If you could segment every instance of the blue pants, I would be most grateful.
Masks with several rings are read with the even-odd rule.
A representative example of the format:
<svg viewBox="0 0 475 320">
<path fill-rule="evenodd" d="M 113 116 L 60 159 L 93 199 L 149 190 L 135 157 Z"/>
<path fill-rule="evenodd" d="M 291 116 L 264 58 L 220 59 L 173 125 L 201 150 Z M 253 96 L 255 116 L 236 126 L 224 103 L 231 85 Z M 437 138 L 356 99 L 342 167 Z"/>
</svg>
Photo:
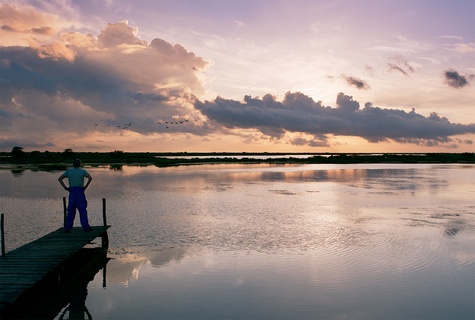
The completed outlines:
<svg viewBox="0 0 475 320">
<path fill-rule="evenodd" d="M 91 228 L 88 221 L 87 208 L 87 202 L 84 191 L 83 187 L 70 187 L 69 190 L 69 203 L 68 203 L 66 220 L 65 229 L 67 230 L 71 230 L 74 224 L 75 217 L 76 213 L 76 208 L 79 212 L 80 220 L 81 225 L 84 230 Z"/>
</svg>

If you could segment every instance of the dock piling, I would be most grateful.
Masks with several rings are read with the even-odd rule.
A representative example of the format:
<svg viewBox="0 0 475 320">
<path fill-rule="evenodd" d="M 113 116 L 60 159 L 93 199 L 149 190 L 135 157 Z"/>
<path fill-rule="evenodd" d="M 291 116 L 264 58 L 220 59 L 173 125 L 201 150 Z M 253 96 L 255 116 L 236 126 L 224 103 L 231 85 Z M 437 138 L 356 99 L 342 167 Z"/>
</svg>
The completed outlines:
<svg viewBox="0 0 475 320">
<path fill-rule="evenodd" d="M 103 226 L 107 226 L 106 210 L 106 199 L 104 198 L 102 198 L 103 210 Z"/>
<path fill-rule="evenodd" d="M 107 232 L 105 232 L 101 235 L 102 243 L 102 248 L 106 250 L 107 250 L 109 245 L 109 241 Z M 106 207 L 106 199 L 104 198 L 102 198 L 103 210 L 103 226 L 106 227 L 107 227 Z"/>
<path fill-rule="evenodd" d="M 4 215 L 2 212 L 1 217 L 1 223 L 0 221 L 1 227 L 0 225 L 1 233 L 1 255 L 2 257 L 5 256 L 5 243 L 4 226 Z"/>
<path fill-rule="evenodd" d="M 64 216 L 63 221 L 63 227 L 66 228 L 66 224 L 67 210 L 66 201 L 66 197 L 63 197 L 63 218 Z"/>
</svg>

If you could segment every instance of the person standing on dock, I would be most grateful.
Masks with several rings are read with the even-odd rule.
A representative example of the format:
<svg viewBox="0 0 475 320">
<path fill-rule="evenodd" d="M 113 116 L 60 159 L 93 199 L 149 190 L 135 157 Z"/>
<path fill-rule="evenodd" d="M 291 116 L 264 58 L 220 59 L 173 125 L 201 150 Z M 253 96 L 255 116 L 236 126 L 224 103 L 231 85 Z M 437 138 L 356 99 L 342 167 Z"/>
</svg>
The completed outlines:
<svg viewBox="0 0 475 320">
<path fill-rule="evenodd" d="M 69 192 L 69 197 L 65 227 L 65 232 L 70 232 L 74 224 L 76 209 L 79 211 L 81 226 L 85 232 L 92 231 L 91 227 L 89 224 L 87 212 L 87 202 L 85 192 L 92 180 L 92 176 L 85 170 L 80 168 L 81 164 L 82 164 L 80 159 L 75 159 L 73 162 L 73 168 L 66 170 L 58 179 L 63 188 Z M 63 179 L 68 178 L 69 187 L 65 185 Z M 84 178 L 88 179 L 84 186 Z"/>
</svg>

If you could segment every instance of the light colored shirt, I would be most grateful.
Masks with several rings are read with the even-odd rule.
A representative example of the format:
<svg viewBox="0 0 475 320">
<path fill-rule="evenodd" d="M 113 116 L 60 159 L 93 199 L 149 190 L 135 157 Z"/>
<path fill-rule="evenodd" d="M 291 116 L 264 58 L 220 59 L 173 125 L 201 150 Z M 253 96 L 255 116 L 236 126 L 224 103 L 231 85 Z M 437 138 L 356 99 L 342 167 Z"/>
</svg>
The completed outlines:
<svg viewBox="0 0 475 320">
<path fill-rule="evenodd" d="M 84 185 L 84 179 L 88 173 L 86 170 L 79 168 L 72 168 L 65 171 L 64 176 L 68 178 L 69 186 L 70 187 L 83 187 Z"/>
</svg>

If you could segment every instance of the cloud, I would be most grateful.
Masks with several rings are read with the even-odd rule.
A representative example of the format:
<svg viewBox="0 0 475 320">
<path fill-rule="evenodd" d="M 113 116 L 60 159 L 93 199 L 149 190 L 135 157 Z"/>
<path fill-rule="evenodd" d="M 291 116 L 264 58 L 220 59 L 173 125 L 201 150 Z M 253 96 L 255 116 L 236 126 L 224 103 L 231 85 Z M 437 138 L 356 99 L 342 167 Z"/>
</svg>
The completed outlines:
<svg viewBox="0 0 475 320">
<path fill-rule="evenodd" d="M 122 21 L 117 23 L 109 23 L 106 29 L 99 34 L 97 38 L 97 43 L 98 47 L 103 48 L 108 48 L 115 47 L 126 44 L 127 45 L 132 45 L 145 46 L 147 45 L 146 41 L 141 40 L 137 38 L 138 28 L 129 26 L 127 21 Z"/>
<path fill-rule="evenodd" d="M 89 148 L 99 145 L 106 149 L 108 143 L 140 140 L 157 141 L 164 135 L 174 138 L 177 134 L 192 136 L 213 142 L 217 139 L 261 143 L 289 144 L 297 146 L 326 147 L 331 146 L 333 136 L 357 136 L 373 143 L 384 141 L 395 141 L 406 144 L 435 145 L 471 144 L 471 140 L 455 140 L 452 136 L 475 132 L 473 124 L 463 125 L 453 123 L 435 113 L 425 117 L 417 113 L 376 107 L 368 102 L 362 107 L 358 101 L 343 93 L 337 95 L 334 107 L 326 106 L 301 92 L 288 92 L 282 101 L 269 93 L 261 98 L 248 95 L 241 101 L 218 97 L 212 101 L 202 101 L 198 98 L 206 91 L 201 72 L 207 68 L 209 62 L 183 47 L 158 38 L 149 42 L 139 38 L 137 28 L 124 21 L 107 24 L 97 35 L 83 32 L 63 32 L 65 24 L 60 17 L 27 7 L 4 4 L 0 6 L 0 75 L 0 149 L 7 150 L 16 145 L 29 148 L 65 149 L 70 141 Z M 407 75 L 416 71 L 403 56 L 394 56 L 389 59 L 390 70 Z M 464 86 L 462 77 L 468 82 L 472 76 L 464 76 L 452 70 L 447 70 L 445 74 L 448 85 Z M 362 90 L 370 89 L 367 82 L 357 77 L 342 75 L 347 84 Z M 372 74 L 373 69 L 367 66 L 366 70 Z"/>
<path fill-rule="evenodd" d="M 39 11 L 32 7 L 26 6 L 19 6 L 15 4 L 10 4 L 4 3 L 0 5 L 0 37 L 2 46 L 11 45 L 37 45 L 47 38 L 55 36 L 62 24 L 57 16 L 44 12 Z"/>
<path fill-rule="evenodd" d="M 245 129 L 254 128 L 264 135 L 279 139 L 283 139 L 286 133 L 302 133 L 317 137 L 310 141 L 300 137 L 292 139 L 293 144 L 321 145 L 328 140 L 329 135 L 338 136 L 359 136 L 373 143 L 392 140 L 397 142 L 421 145 L 437 145 L 449 143 L 453 141 L 449 136 L 471 133 L 475 133 L 475 124 L 464 125 L 452 123 L 447 119 L 433 112 L 428 118 L 413 111 L 409 112 L 398 110 L 373 107 L 371 103 L 366 103 L 364 108 L 360 108 L 360 104 L 350 96 L 339 93 L 336 100 L 336 108 L 325 106 L 302 93 L 289 91 L 281 102 L 271 95 L 265 95 L 262 99 L 245 96 L 243 101 L 229 100 L 218 96 L 214 101 L 196 102 L 194 106 L 212 121 L 229 129 Z"/>
<path fill-rule="evenodd" d="M 342 75 L 343 79 L 351 86 L 353 86 L 357 88 L 357 89 L 361 89 L 366 90 L 370 89 L 370 87 L 367 82 L 361 79 L 356 77 Z"/>
<path fill-rule="evenodd" d="M 410 73 L 414 73 L 415 69 L 411 66 L 409 64 L 407 60 L 401 55 L 397 55 L 389 58 L 388 67 L 389 65 L 389 71 L 394 71 L 399 72 L 405 75 L 405 76 L 409 76 Z"/>
<path fill-rule="evenodd" d="M 470 43 L 456 42 L 458 43 L 450 44 L 446 44 L 446 47 L 450 50 L 460 54 L 470 54 L 475 52 L 475 43 Z"/>
<path fill-rule="evenodd" d="M 475 76 L 474 74 L 467 76 L 465 76 L 456 71 L 452 69 L 447 69 L 449 70 L 444 71 L 444 75 L 445 81 L 448 85 L 454 88 L 461 88 L 466 86 L 469 84 L 469 80 L 472 80 Z"/>
<path fill-rule="evenodd" d="M 196 73 L 206 68 L 207 62 L 178 44 L 174 45 L 161 39 L 155 39 L 148 43 L 137 37 L 137 29 L 129 26 L 127 20 L 109 25 L 96 36 L 74 32 L 62 32 L 59 38 L 52 38 L 50 42 L 36 46 L 0 46 L 0 68 L 2 92 L 0 99 L 0 111 L 9 116 L 1 118 L 1 130 L 3 135 L 2 140 L 35 140 L 37 145 L 45 145 L 58 140 L 58 132 L 65 131 L 85 134 L 99 130 L 106 131 L 117 125 L 132 122 L 139 125 L 129 129 L 141 134 L 153 134 L 156 119 L 170 119 L 187 115 L 194 112 L 192 104 L 196 96 L 203 92 L 204 88 Z M 40 135 L 31 130 L 25 132 L 24 128 L 35 128 Z M 99 122 L 101 126 L 90 126 Z M 30 33 L 30 28 L 23 32 Z"/>
</svg>

